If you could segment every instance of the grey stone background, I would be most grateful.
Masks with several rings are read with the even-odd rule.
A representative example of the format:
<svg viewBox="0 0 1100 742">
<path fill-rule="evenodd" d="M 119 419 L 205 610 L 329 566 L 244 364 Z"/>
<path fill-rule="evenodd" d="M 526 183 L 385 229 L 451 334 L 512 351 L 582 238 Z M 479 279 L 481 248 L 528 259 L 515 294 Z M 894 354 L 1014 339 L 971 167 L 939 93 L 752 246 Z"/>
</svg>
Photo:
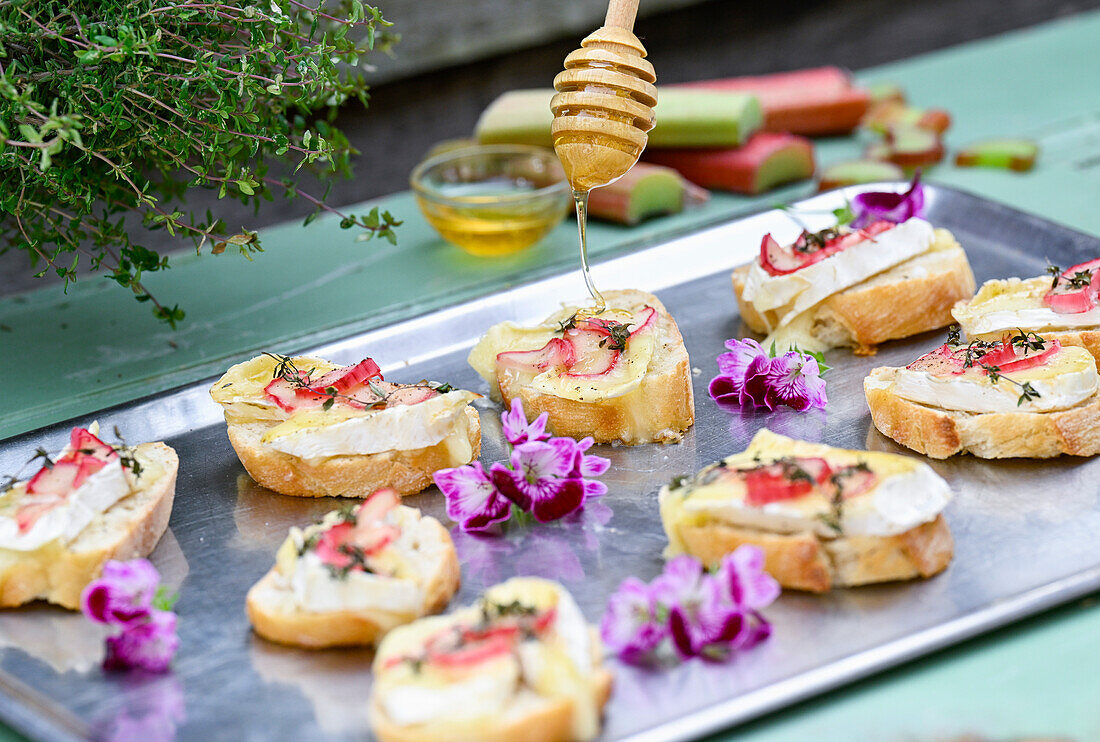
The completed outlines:
<svg viewBox="0 0 1100 742">
<path fill-rule="evenodd" d="M 549 86 L 567 54 L 588 31 L 601 24 L 606 0 L 375 0 L 403 38 L 392 59 L 380 60 L 369 111 L 356 104 L 345 108 L 338 121 L 359 151 L 354 178 L 335 184 L 329 200 L 334 205 L 351 204 L 407 188 L 408 173 L 435 141 L 470 135 L 480 112 L 496 95 L 513 88 Z M 785 70 L 828 64 L 860 69 L 1100 7 L 1100 0 L 774 0 L 766 2 L 731 0 L 641 0 L 642 15 L 635 29 L 646 45 L 662 83 Z M 307 215 L 309 204 L 278 199 L 256 212 L 235 201 L 217 201 L 215 192 L 200 191 L 189 196 L 188 205 L 201 212 L 210 207 L 232 227 L 254 228 Z M 52 278 L 33 279 L 25 252 L 15 250 L 0 256 L 0 296 L 42 286 Z M 142 243 L 160 250 L 192 248 L 162 232 L 141 234 Z"/>
</svg>

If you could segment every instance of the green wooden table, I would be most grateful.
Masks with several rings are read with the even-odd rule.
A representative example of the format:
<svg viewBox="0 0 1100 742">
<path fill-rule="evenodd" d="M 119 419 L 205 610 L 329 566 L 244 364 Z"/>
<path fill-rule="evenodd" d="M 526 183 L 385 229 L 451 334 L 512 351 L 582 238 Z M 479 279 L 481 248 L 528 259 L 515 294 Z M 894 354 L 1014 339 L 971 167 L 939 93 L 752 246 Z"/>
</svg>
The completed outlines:
<svg viewBox="0 0 1100 742">
<path fill-rule="evenodd" d="M 288 224 L 263 231 L 265 251 L 252 265 L 232 256 L 175 258 L 170 275 L 153 275 L 147 283 L 159 295 L 188 309 L 187 323 L 175 333 L 153 322 L 147 309 L 101 278 L 82 281 L 65 296 L 53 289 L 0 299 L 0 351 L 11 375 L 29 379 L 27 384 L 8 384 L 0 395 L 0 438 L 220 373 L 229 364 L 265 348 L 289 352 L 562 270 L 575 264 L 574 227 L 565 223 L 540 245 L 520 255 L 490 260 L 473 258 L 441 242 L 420 218 L 409 193 L 400 193 L 377 202 L 404 220 L 397 247 L 357 244 L 331 220 L 320 219 L 308 228 Z M 968 732 L 1004 737 L 1037 733 L 1100 741 L 1100 682 L 1093 673 L 1100 664 L 1100 608 L 1086 600 L 951 649 L 715 738 L 776 742 L 788 740 L 931 740 Z M 1041 142 L 1040 164 L 1029 174 L 939 166 L 928 179 L 969 190 L 1095 235 L 1100 231 L 1100 13 L 1092 13 L 862 72 L 862 80 L 893 80 L 903 85 L 916 105 L 945 107 L 956 117 L 947 142 L 955 147 L 988 136 L 1029 136 Z M 803 183 L 755 199 L 717 194 L 706 207 L 629 229 L 597 224 L 590 232 L 598 256 L 607 256 L 810 193 L 811 186 Z M 819 165 L 855 156 L 864 144 L 853 137 L 818 142 Z M 0 728 L 0 741 L 19 736 Z"/>
</svg>

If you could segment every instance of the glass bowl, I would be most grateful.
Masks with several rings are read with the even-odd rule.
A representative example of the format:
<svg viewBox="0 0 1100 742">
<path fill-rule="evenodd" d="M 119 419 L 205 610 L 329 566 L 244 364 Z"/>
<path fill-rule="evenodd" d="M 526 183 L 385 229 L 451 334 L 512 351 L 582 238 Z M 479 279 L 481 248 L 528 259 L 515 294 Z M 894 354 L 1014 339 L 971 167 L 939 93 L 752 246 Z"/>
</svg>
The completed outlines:
<svg viewBox="0 0 1100 742">
<path fill-rule="evenodd" d="M 512 254 L 535 244 L 564 219 L 571 203 L 570 190 L 560 163 L 552 150 L 540 147 L 523 145 L 474 145 L 430 157 L 415 167 L 409 179 L 422 214 L 443 238 L 474 255 L 491 256 Z"/>
</svg>

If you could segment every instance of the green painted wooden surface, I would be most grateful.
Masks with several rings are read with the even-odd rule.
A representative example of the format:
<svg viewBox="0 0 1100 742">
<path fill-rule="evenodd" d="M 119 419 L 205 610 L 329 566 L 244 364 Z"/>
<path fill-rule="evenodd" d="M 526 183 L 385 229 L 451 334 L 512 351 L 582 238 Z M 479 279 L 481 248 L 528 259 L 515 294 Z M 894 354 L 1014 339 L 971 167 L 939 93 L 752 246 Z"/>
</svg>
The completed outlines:
<svg viewBox="0 0 1100 742">
<path fill-rule="evenodd" d="M 534 249 L 508 259 L 474 259 L 440 241 L 421 220 L 408 193 L 378 202 L 406 221 L 397 247 L 356 244 L 331 221 L 320 220 L 306 230 L 295 224 L 264 230 L 265 252 L 252 265 L 230 256 L 176 259 L 170 276 L 151 276 L 150 288 L 189 311 L 187 323 L 175 333 L 154 323 L 146 309 L 102 279 L 87 279 L 63 296 L 52 289 L 0 300 L 0 354 L 32 384 L 6 385 L 0 395 L 0 438 L 210 376 L 263 347 L 289 351 L 373 327 L 566 268 L 575 264 L 574 230 L 567 222 Z M 1079 740 L 1100 739 L 1099 683 L 1093 674 L 1100 663 L 1100 608 L 1082 603 L 1021 624 L 716 738 L 754 740 L 925 740 L 965 731 L 995 735 L 1064 734 Z M 1100 236 L 1100 13 L 1094 13 L 862 72 L 864 80 L 890 79 L 903 84 L 915 104 L 948 108 L 956 118 L 947 142 L 956 146 L 989 136 L 1032 136 L 1043 145 L 1039 166 L 1029 174 L 940 166 L 929 179 L 960 187 Z M 599 225 L 590 231 L 598 255 L 613 254 L 809 193 L 809 185 L 797 185 L 753 199 L 718 194 L 702 209 L 630 229 Z M 820 165 L 857 155 L 863 143 L 852 138 L 818 142 Z M 19 738 L 0 728 L 0 740 Z"/>
</svg>

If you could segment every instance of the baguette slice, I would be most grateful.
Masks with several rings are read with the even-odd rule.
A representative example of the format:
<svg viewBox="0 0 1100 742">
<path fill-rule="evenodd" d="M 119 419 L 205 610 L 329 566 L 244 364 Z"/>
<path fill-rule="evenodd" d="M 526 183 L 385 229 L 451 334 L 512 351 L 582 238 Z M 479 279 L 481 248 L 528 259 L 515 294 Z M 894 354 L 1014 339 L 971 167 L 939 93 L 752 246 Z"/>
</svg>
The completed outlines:
<svg viewBox="0 0 1100 742">
<path fill-rule="evenodd" d="M 662 523 L 669 538 L 668 557 L 686 553 L 712 565 L 744 544 L 756 545 L 765 553 L 765 570 L 785 588 L 814 592 L 873 583 L 931 577 L 945 569 L 953 557 L 953 540 L 941 511 L 951 497 L 947 484 L 924 463 L 896 454 L 845 450 L 788 438 L 763 429 L 756 435 L 746 451 L 705 469 L 693 478 L 664 486 L 659 495 Z M 788 484 L 774 478 L 775 462 L 791 461 L 798 477 L 814 480 L 813 466 L 825 461 L 830 467 L 816 485 L 806 485 L 806 492 L 795 492 L 802 480 L 792 475 Z M 758 474 L 777 495 L 764 497 L 766 504 L 751 503 L 749 483 Z M 860 477 L 868 476 L 859 467 L 875 474 L 870 489 L 859 489 Z M 833 488 L 842 485 L 838 511 Z M 903 512 L 903 522 L 888 520 Z"/>
<path fill-rule="evenodd" d="M 497 353 L 540 348 L 550 337 L 560 337 L 559 324 L 573 315 L 577 307 L 569 306 L 552 315 L 537 328 L 546 330 L 521 346 L 508 344 L 506 334 L 514 325 L 506 323 L 492 327 L 471 352 L 469 362 L 489 384 L 491 397 L 509 406 L 514 398 L 520 398 L 528 418 L 532 420 L 544 412 L 549 414 L 548 428 L 554 435 L 578 438 L 590 436 L 600 443 L 620 442 L 631 445 L 653 442 L 678 442 L 694 422 L 694 401 L 689 360 L 680 331 L 662 303 L 653 295 L 636 289 L 604 292 L 609 309 L 623 309 L 636 314 L 649 306 L 657 310 L 653 355 L 640 381 L 627 392 L 591 401 L 580 401 L 551 394 L 532 388 L 525 379 L 500 366 Z"/>
<path fill-rule="evenodd" d="M 425 618 L 392 631 L 379 646 L 373 666 L 374 680 L 369 710 L 372 731 L 381 742 L 570 742 L 586 742 L 600 735 L 600 715 L 610 696 L 613 676 L 602 665 L 602 649 L 597 631 L 587 624 L 571 596 L 559 584 L 536 578 L 515 578 L 488 589 L 479 603 L 444 616 Z M 411 723 L 394 720 L 391 709 L 400 707 L 420 720 Z"/>
<path fill-rule="evenodd" d="M 1062 345 L 1083 347 L 1100 363 L 1100 320 L 1095 309 L 1086 313 L 1058 315 L 1043 305 L 1042 297 L 1052 285 L 1050 277 L 1036 277 L 1028 279 L 1011 278 L 990 280 L 982 285 L 972 299 L 967 299 L 957 302 L 951 312 L 968 339 L 999 340 L 1005 332 L 1035 332 L 1050 340 L 1058 340 Z M 997 314 L 1012 321 L 992 321 Z M 1011 317 L 1018 312 L 1026 313 Z"/>
<path fill-rule="evenodd" d="M 162 442 L 136 445 L 134 453 L 145 472 L 133 482 L 134 490 L 98 516 L 67 545 L 54 542 L 34 551 L 25 552 L 0 549 L 0 607 L 12 607 L 42 599 L 72 610 L 79 609 L 81 595 L 86 585 L 98 577 L 104 564 L 111 560 L 124 560 L 148 556 L 156 546 L 167 527 L 173 504 L 179 462 L 175 451 Z"/>
<path fill-rule="evenodd" d="M 888 340 L 903 338 L 949 325 L 953 322 L 951 311 L 956 302 L 973 296 L 975 281 L 964 250 L 947 230 L 937 228 L 934 248 L 826 298 L 791 321 L 784 334 L 775 336 L 778 347 L 795 345 L 804 350 L 822 351 L 838 347 L 854 347 L 857 354 L 873 354 L 877 345 Z M 742 297 L 749 268 L 749 263 L 734 270 L 732 281 L 742 319 L 753 332 L 767 334 L 777 318 L 764 316 Z"/>
<path fill-rule="evenodd" d="M 881 367 L 872 370 L 864 382 L 864 388 L 873 423 L 879 431 L 902 445 L 936 459 L 943 459 L 959 453 L 969 453 L 982 458 L 1048 458 L 1063 455 L 1090 456 L 1100 454 L 1100 393 L 1067 410 L 1045 412 L 1022 411 L 987 413 L 963 412 L 932 407 L 900 397 L 890 389 L 898 368 Z"/>
<path fill-rule="evenodd" d="M 348 497 L 364 497 L 381 488 L 390 487 L 402 495 L 416 494 L 432 484 L 432 474 L 437 470 L 464 464 L 480 456 L 481 435 L 479 414 L 472 406 L 465 409 L 465 430 L 432 446 L 409 450 L 394 450 L 377 453 L 329 457 L 317 460 L 305 459 L 273 449 L 260 442 L 264 432 L 272 426 L 268 423 L 229 423 L 228 429 L 229 440 L 249 475 L 262 486 L 285 495 L 305 497 L 341 496 Z"/>
<path fill-rule="evenodd" d="M 438 613 L 449 603 L 460 584 L 460 569 L 457 555 L 450 534 L 435 518 L 422 519 L 422 526 L 428 530 L 428 537 L 438 547 L 431 569 L 423 583 L 423 604 L 417 612 L 412 614 L 375 608 L 358 610 L 316 611 L 303 610 L 294 603 L 292 593 L 276 566 L 250 589 L 246 598 L 246 608 L 249 619 L 256 633 L 273 642 L 313 649 L 330 647 L 373 646 L 390 630 L 423 615 Z"/>
</svg>

